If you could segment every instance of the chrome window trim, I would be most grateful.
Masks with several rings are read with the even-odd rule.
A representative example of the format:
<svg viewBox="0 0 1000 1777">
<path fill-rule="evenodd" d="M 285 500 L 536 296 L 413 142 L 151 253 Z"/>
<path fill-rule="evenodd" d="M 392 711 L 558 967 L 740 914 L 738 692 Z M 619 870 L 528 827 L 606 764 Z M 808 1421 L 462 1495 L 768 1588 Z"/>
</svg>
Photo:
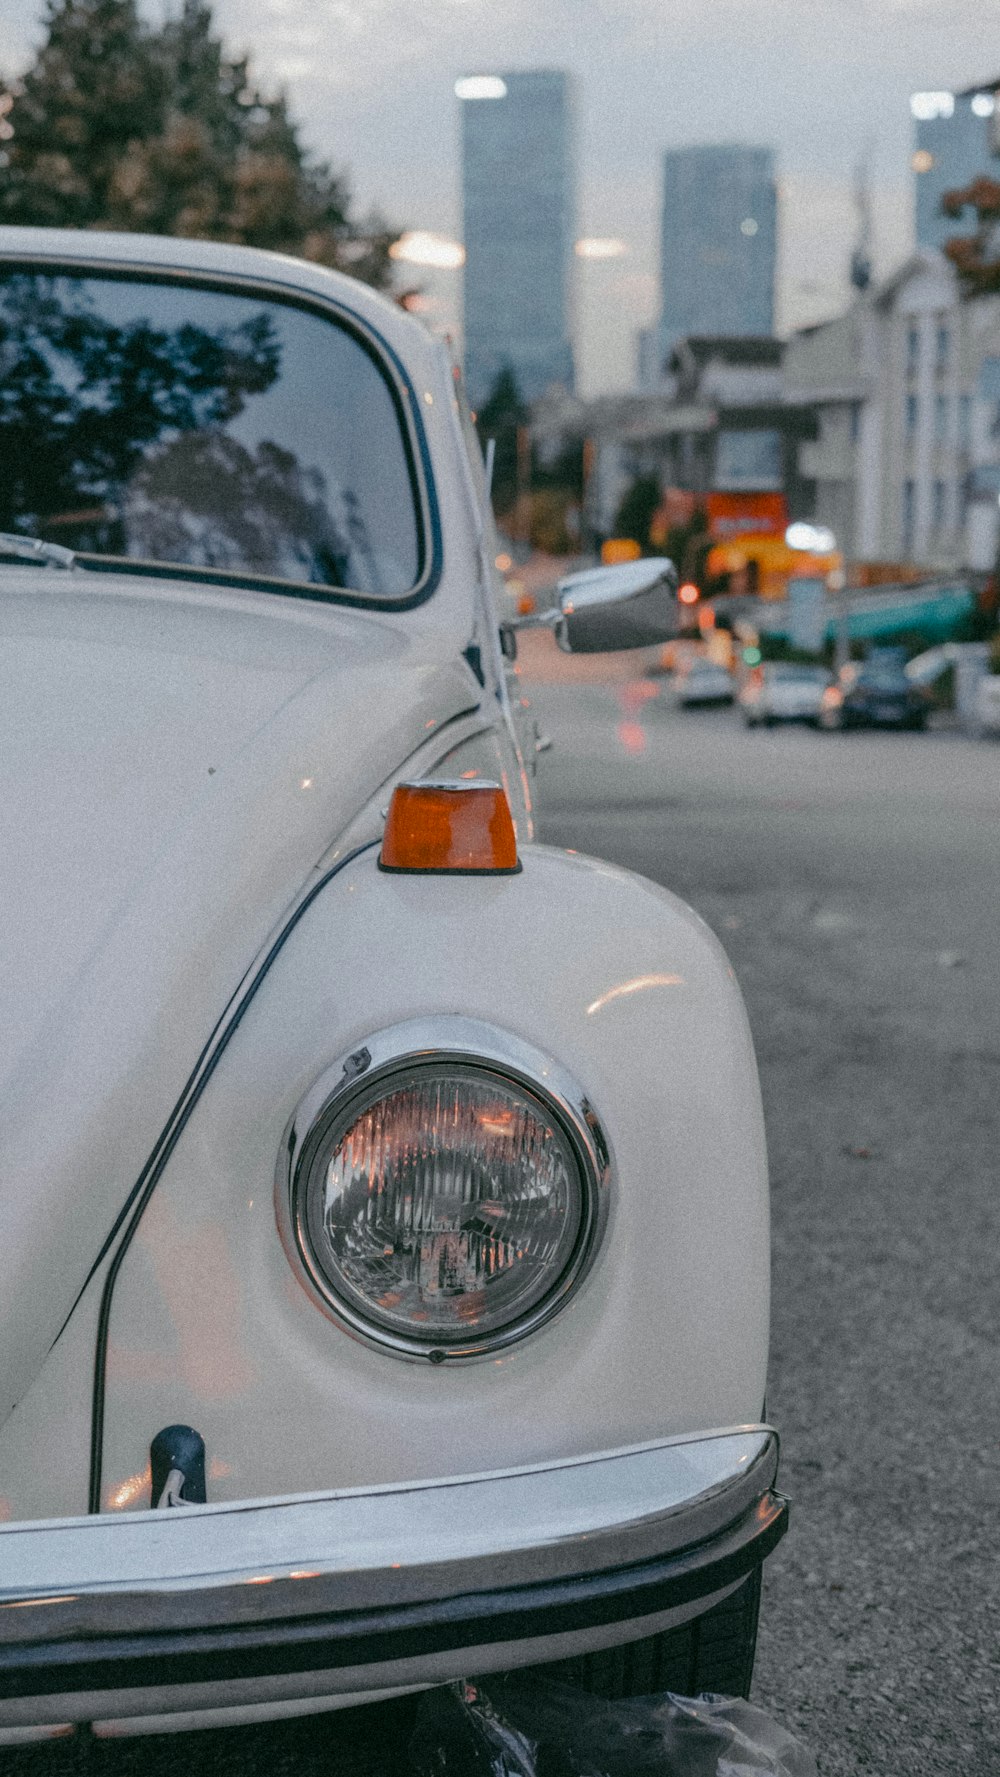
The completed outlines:
<svg viewBox="0 0 1000 1777">
<path fill-rule="evenodd" d="M 603 1242 L 610 1208 L 613 1162 L 605 1131 L 585 1091 L 565 1069 L 523 1039 L 480 1021 L 456 1015 L 415 1019 L 374 1033 L 323 1071 L 301 1101 L 288 1126 L 278 1157 L 275 1198 L 278 1227 L 287 1256 L 313 1299 L 329 1319 L 361 1343 L 404 1359 L 445 1363 L 489 1358 L 536 1331 L 562 1309 L 583 1283 Z M 306 1150 L 330 1122 L 341 1118 L 371 1085 L 415 1064 L 453 1061 L 499 1075 L 534 1094 L 557 1117 L 579 1165 L 584 1206 L 583 1224 L 570 1261 L 543 1299 L 508 1325 L 464 1346 L 394 1334 L 369 1321 L 338 1295 L 314 1253 L 308 1231 L 303 1178 Z"/>
<path fill-rule="evenodd" d="M 367 610 L 386 611 L 408 610 L 425 602 L 439 585 L 444 567 L 441 517 L 419 397 L 404 364 L 388 340 L 372 323 L 341 300 L 274 276 L 131 259 L 55 252 L 50 256 L 36 250 L 22 253 L 0 244 L 0 270 L 17 269 L 49 276 L 103 277 L 121 282 L 148 282 L 194 286 L 245 296 L 257 296 L 305 310 L 355 336 L 385 381 L 396 409 L 413 497 L 420 558 L 418 578 L 409 590 L 399 595 L 382 595 L 265 575 L 129 557 L 78 556 L 79 564 L 111 572 L 145 572 L 161 577 L 237 586 Z"/>
</svg>

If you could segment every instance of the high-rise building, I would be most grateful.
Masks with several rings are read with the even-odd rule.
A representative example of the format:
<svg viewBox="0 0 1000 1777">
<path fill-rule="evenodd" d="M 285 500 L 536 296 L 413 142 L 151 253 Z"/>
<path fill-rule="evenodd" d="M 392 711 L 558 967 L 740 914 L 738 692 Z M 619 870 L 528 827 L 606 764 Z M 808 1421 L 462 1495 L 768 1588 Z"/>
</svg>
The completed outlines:
<svg viewBox="0 0 1000 1777">
<path fill-rule="evenodd" d="M 915 148 L 912 161 L 915 178 L 916 239 L 918 247 L 940 249 L 950 237 L 970 232 L 972 224 L 941 214 L 941 199 L 945 192 L 967 187 L 977 175 L 997 176 L 994 158 L 1000 148 L 1000 81 L 958 92 L 932 91 L 913 94 L 910 102 L 915 128 Z"/>
<path fill-rule="evenodd" d="M 455 88 L 461 101 L 465 264 L 464 279 L 465 376 L 473 406 L 486 400 L 502 368 L 514 371 L 522 398 L 532 401 L 554 383 L 572 388 L 574 376 L 571 323 L 573 254 L 575 231 L 575 178 L 572 99 L 568 77 L 564 72 L 536 70 L 460 79 Z"/>
<path fill-rule="evenodd" d="M 657 380 L 676 342 L 685 336 L 767 336 L 773 332 L 777 207 L 773 152 L 767 148 L 728 144 L 670 150 L 665 153 L 661 245 L 661 312 L 658 330 Z"/>
</svg>

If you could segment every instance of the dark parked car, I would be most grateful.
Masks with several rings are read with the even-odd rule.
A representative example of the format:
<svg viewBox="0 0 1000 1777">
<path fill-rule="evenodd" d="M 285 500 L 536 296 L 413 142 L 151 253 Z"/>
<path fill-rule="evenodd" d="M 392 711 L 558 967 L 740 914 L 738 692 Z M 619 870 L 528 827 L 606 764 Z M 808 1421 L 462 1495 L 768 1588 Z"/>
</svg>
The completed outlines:
<svg viewBox="0 0 1000 1777">
<path fill-rule="evenodd" d="M 864 726 L 924 729 L 931 707 L 931 700 L 927 692 L 907 679 L 901 661 L 883 657 L 843 667 L 837 682 L 824 693 L 820 715 L 820 727 L 831 729 Z"/>
</svg>

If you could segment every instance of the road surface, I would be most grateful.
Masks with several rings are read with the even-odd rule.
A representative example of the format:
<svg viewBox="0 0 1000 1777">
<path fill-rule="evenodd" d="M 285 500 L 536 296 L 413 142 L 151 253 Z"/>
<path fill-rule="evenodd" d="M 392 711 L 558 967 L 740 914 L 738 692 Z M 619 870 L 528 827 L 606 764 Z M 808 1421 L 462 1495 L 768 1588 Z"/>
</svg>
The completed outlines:
<svg viewBox="0 0 1000 1777">
<path fill-rule="evenodd" d="M 823 1776 L 1000 1772 L 1000 1660 L 997 1637 L 1000 1380 L 997 1274 L 1000 1251 L 1000 747 L 951 733 L 822 735 L 802 730 L 745 733 L 733 711 L 679 712 L 659 681 L 537 686 L 531 694 L 556 747 L 539 762 L 539 837 L 589 850 L 653 877 L 694 904 L 726 944 L 747 1000 L 762 1075 L 773 1190 L 773 1337 L 768 1409 L 783 1435 L 783 1484 L 794 1500 L 791 1532 L 768 1566 L 755 1694 L 815 1749 Z"/>
</svg>

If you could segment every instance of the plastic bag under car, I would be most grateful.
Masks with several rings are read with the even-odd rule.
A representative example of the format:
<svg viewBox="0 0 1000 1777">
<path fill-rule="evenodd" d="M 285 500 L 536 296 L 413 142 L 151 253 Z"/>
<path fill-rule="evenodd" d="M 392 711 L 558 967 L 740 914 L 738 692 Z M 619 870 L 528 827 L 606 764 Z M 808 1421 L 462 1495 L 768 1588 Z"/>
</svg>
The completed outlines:
<svg viewBox="0 0 1000 1777">
<path fill-rule="evenodd" d="M 513 1676 L 480 1683 L 462 1683 L 424 1694 L 410 1751 L 415 1777 L 817 1777 L 817 1765 L 808 1750 L 764 1711 L 743 1699 L 711 1695 L 690 1699 L 666 1693 L 611 1702 L 559 1683 Z"/>
</svg>

